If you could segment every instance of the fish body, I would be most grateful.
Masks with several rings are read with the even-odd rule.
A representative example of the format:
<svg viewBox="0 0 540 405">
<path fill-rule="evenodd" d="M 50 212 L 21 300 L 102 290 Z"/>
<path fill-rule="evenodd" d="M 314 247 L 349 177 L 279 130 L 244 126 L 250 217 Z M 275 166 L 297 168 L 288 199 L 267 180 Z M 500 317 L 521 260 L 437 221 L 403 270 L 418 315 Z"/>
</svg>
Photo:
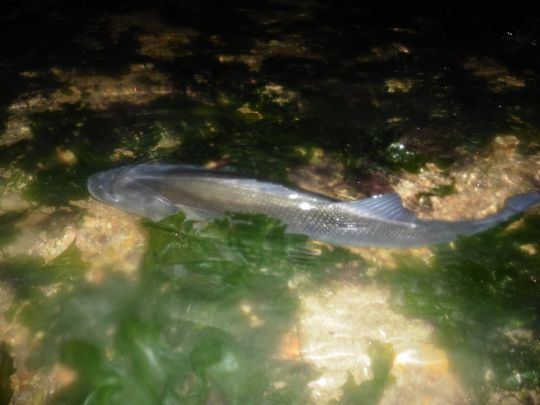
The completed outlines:
<svg viewBox="0 0 540 405">
<path fill-rule="evenodd" d="M 211 219 L 229 212 L 256 214 L 260 213 L 277 218 L 287 225 L 288 232 L 305 234 L 314 239 L 342 245 L 389 247 L 416 247 L 451 241 L 459 235 L 471 235 L 490 228 L 535 205 L 540 203 L 540 193 L 534 192 L 517 195 L 508 199 L 502 210 L 485 218 L 459 221 L 423 220 L 404 207 L 398 194 L 392 193 L 350 202 L 345 202 L 286 186 L 242 177 L 234 173 L 223 171 L 208 170 L 189 166 L 162 164 L 141 164 L 122 167 L 94 174 L 88 180 L 88 190 L 97 199 L 126 211 L 138 214 L 154 220 L 159 220 L 182 210 L 189 219 Z"/>
</svg>

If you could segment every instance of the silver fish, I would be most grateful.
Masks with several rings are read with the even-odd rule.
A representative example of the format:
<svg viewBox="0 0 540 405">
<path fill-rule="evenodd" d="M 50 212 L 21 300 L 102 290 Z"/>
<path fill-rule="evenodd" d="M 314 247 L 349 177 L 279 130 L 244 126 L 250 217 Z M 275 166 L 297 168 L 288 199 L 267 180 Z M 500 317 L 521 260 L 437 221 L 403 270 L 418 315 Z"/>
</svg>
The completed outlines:
<svg viewBox="0 0 540 405">
<path fill-rule="evenodd" d="M 304 234 L 314 239 L 341 245 L 388 247 L 416 247 L 452 241 L 459 235 L 471 235 L 488 229 L 535 205 L 540 203 L 540 193 L 534 192 L 516 195 L 506 200 L 503 210 L 481 219 L 454 221 L 426 220 L 417 218 L 414 213 L 404 207 L 398 194 L 392 193 L 350 202 L 346 202 L 276 184 L 242 177 L 231 172 L 207 170 L 196 167 L 164 164 L 140 164 L 126 166 L 94 174 L 88 180 L 88 190 L 97 199 L 126 211 L 138 214 L 157 221 L 181 210 L 191 219 L 210 219 L 228 212 L 260 213 L 280 219 L 287 225 L 288 232 Z"/>
</svg>

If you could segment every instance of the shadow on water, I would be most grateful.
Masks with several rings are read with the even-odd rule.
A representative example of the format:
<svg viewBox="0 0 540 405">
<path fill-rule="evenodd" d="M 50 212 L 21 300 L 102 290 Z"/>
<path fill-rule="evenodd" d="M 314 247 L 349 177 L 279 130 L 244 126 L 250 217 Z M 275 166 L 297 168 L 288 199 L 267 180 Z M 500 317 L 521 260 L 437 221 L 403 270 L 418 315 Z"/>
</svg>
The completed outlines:
<svg viewBox="0 0 540 405">
<path fill-rule="evenodd" d="M 10 351 L 7 344 L 5 342 L 1 342 L 0 345 L 0 403 L 5 404 L 9 403 L 13 395 L 13 390 L 10 383 L 10 377 L 15 371 L 13 359 L 10 354 Z"/>
</svg>

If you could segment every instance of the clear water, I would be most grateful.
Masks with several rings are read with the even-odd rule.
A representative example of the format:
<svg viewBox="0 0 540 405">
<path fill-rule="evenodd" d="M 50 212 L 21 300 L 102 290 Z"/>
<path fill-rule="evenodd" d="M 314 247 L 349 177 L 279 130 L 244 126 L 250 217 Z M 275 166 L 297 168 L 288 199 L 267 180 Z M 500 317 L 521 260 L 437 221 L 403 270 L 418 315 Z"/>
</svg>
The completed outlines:
<svg viewBox="0 0 540 405">
<path fill-rule="evenodd" d="M 534 403 L 539 400 L 540 257 L 538 251 L 540 217 L 537 210 L 487 233 L 428 249 L 404 250 L 362 249 L 325 245 L 288 232 L 272 217 L 233 215 L 208 223 L 187 222 L 181 213 L 154 224 L 91 200 L 84 183 L 95 171 L 151 159 L 227 168 L 255 177 L 297 186 L 348 200 L 395 189 L 419 215 L 451 219 L 480 217 L 496 209 L 509 195 L 534 189 L 540 181 L 537 18 L 525 11 L 488 20 L 477 14 L 387 11 L 380 13 L 349 5 L 236 2 L 223 6 L 207 2 L 164 2 L 153 8 L 139 3 L 76 9 L 65 4 L 37 2 L 7 6 L 0 17 L 3 34 L 0 78 L 3 82 L 0 119 L 0 403 L 207 403 L 211 404 Z"/>
</svg>

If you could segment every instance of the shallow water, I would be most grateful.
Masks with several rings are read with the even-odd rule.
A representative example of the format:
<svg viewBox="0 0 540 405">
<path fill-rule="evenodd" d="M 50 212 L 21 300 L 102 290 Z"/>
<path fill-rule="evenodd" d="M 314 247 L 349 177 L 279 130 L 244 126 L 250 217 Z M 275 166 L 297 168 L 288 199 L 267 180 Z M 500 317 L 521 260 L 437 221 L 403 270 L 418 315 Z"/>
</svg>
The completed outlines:
<svg viewBox="0 0 540 405">
<path fill-rule="evenodd" d="M 232 169 L 250 176 L 292 185 L 346 200 L 396 190 L 421 217 L 452 219 L 481 217 L 497 210 L 508 196 L 537 188 L 540 180 L 538 19 L 525 11 L 493 18 L 457 13 L 417 13 L 388 10 L 383 14 L 344 4 L 329 7 L 321 2 L 235 2 L 225 7 L 208 2 L 163 2 L 154 9 L 139 3 L 76 9 L 61 3 L 32 2 L 6 8 L 0 17 L 2 29 L 0 144 L 0 403 L 163 403 L 260 404 L 535 403 L 540 401 L 539 209 L 488 232 L 429 249 L 397 250 L 336 247 L 286 233 L 285 227 L 271 217 L 234 215 L 208 223 L 187 222 L 181 213 L 154 224 L 92 200 L 85 189 L 87 176 L 102 169 L 153 159 Z"/>
</svg>

